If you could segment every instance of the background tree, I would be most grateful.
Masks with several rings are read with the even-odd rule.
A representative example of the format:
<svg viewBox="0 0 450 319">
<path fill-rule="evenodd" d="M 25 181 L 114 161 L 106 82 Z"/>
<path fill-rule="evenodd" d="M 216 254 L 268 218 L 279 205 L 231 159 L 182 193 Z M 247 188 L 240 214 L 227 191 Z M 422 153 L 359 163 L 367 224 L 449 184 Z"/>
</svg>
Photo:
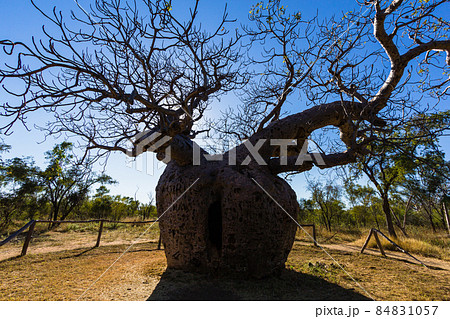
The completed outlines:
<svg viewBox="0 0 450 319">
<path fill-rule="evenodd" d="M 75 219 L 82 219 L 103 218 L 119 220 L 126 217 L 136 218 L 140 215 L 148 218 L 156 216 L 156 209 L 151 202 L 143 204 L 129 197 L 124 197 L 119 195 L 111 196 L 105 185 L 113 183 L 109 176 L 93 172 L 91 164 L 81 164 L 75 160 L 74 156 L 71 152 L 72 144 L 65 142 L 55 146 L 52 150 L 47 152 L 48 165 L 44 171 L 35 165 L 32 157 L 4 159 L 0 157 L 0 231 L 6 231 L 10 225 L 16 222 L 21 223 L 33 219 L 53 218 L 56 206 L 57 219 L 64 219 L 69 216 Z M 90 197 L 90 188 L 96 184 L 100 184 L 95 193 Z M 8 150 L 9 146 L 3 145 L 3 150 Z"/>
<path fill-rule="evenodd" d="M 428 182 L 435 185 L 437 180 L 447 179 L 442 166 L 443 154 L 439 150 L 438 139 L 448 128 L 450 123 L 448 111 L 431 114 L 418 114 L 411 118 L 392 121 L 392 126 L 382 132 L 372 135 L 373 141 L 365 155 L 361 157 L 361 161 L 351 166 L 354 177 L 363 172 L 375 187 L 383 203 L 383 210 L 390 236 L 396 237 L 394 222 L 406 236 L 405 224 L 401 222 L 402 217 L 395 213 L 390 204 L 390 197 L 407 184 L 411 185 L 409 189 L 410 195 L 418 193 L 413 191 L 413 185 L 417 184 L 416 180 L 420 175 Z M 421 174 L 424 170 L 431 171 L 440 171 L 434 182 L 431 174 L 426 177 Z"/>
<path fill-rule="evenodd" d="M 90 209 L 93 213 L 96 218 L 101 219 L 110 218 L 113 210 L 113 200 L 112 196 L 108 195 L 109 191 L 106 187 L 102 185 L 97 189 L 95 194 L 94 194 Z"/>
<path fill-rule="evenodd" d="M 420 158 L 428 164 L 424 165 L 418 165 L 415 171 L 407 176 L 404 187 L 411 195 L 415 203 L 425 214 L 434 232 L 436 232 L 436 228 L 433 215 L 439 216 L 443 227 L 448 229 L 447 220 L 444 207 L 442 205 L 446 192 L 447 186 L 449 182 L 449 178 L 450 168 L 449 164 L 445 159 L 444 155 L 441 151 L 433 149 L 425 149 L 423 158 Z"/>
<path fill-rule="evenodd" d="M 17 63 L 1 66 L 0 79 L 7 91 L 20 98 L 20 102 L 3 105 L 3 114 L 11 120 L 2 128 L 8 132 L 17 121 L 25 121 L 27 113 L 42 110 L 50 111 L 56 118 L 48 127 L 51 134 L 68 132 L 82 137 L 87 150 L 119 151 L 134 157 L 144 151 L 156 152 L 159 159 L 165 159 L 167 146 L 171 147 L 170 161 L 156 188 L 158 213 L 164 215 L 160 225 L 169 268 L 245 270 L 251 275 L 262 276 L 282 267 L 294 240 L 296 226 L 279 206 L 296 216 L 299 211 L 295 193 L 277 174 L 310 170 L 315 165 L 324 168 L 348 164 L 367 153 L 375 132 L 382 130 L 388 120 L 400 115 L 414 113 L 417 107 L 409 93 L 417 87 L 417 78 L 410 74 L 411 61 L 421 70 L 422 90 L 443 98 L 448 93 L 445 87 L 448 80 L 441 71 L 448 72 L 449 54 L 445 63 L 442 52 L 450 52 L 450 42 L 447 38 L 449 22 L 439 16 L 448 1 L 365 1 L 360 12 L 348 12 L 340 19 L 330 19 L 323 23 L 304 20 L 299 12 L 288 12 L 281 2 L 273 0 L 255 5 L 250 12 L 251 26 L 244 29 L 245 40 L 240 34 L 229 35 L 230 21 L 225 13 L 214 29 L 203 30 L 197 20 L 199 1 L 195 1 L 185 22 L 177 19 L 177 10 L 186 11 L 184 5 L 179 7 L 170 1 L 128 1 L 96 0 L 91 13 L 73 14 L 71 23 L 66 22 L 63 13 L 43 14 L 59 30 L 59 34 L 45 33 L 46 40 L 29 44 L 1 39 L 4 54 L 17 57 Z M 231 90 L 239 90 L 251 77 L 251 82 L 240 93 L 244 94 L 242 109 L 252 118 L 235 116 L 237 123 L 230 123 L 220 131 L 249 139 L 229 152 L 224 152 L 222 161 L 211 162 L 207 152 L 200 149 L 199 165 L 195 165 L 192 153 L 196 147 L 192 141 L 201 131 L 197 124 L 214 98 Z M 339 129 L 340 146 L 321 151 L 320 161 L 297 162 L 304 141 L 315 132 L 330 126 Z M 295 93 L 305 96 L 313 106 L 305 110 L 295 109 L 292 115 L 286 115 L 286 103 Z M 24 92 L 12 92 L 7 84 L 21 79 L 25 85 Z M 287 139 L 298 143 L 285 152 L 283 147 L 269 141 Z M 258 145 L 258 158 L 269 165 L 253 160 L 250 145 Z M 238 51 L 243 45 L 252 57 L 248 59 Z M 134 141 L 132 149 L 126 144 L 130 139 Z M 268 201 L 267 192 L 277 201 Z M 243 133 L 232 127 L 245 127 Z M 230 157 L 237 164 L 228 166 Z M 260 212 L 270 212 L 270 218 Z"/>
<path fill-rule="evenodd" d="M 324 185 L 319 182 L 314 182 L 310 181 L 308 186 L 312 194 L 311 200 L 318 206 L 318 210 L 322 218 L 323 223 L 328 231 L 332 231 L 332 224 L 336 222 L 339 223 L 339 218 L 343 211 L 345 206 L 340 200 L 342 195 L 340 187 L 336 185 L 334 185 L 329 181 Z"/>
<path fill-rule="evenodd" d="M 393 214 L 390 203 L 390 193 L 393 192 L 404 177 L 404 157 L 402 153 L 397 153 L 388 147 L 382 144 L 376 145 L 372 143 L 373 147 L 372 151 L 374 155 L 366 155 L 363 160 L 356 165 L 357 169 L 362 171 L 369 179 L 375 187 L 382 201 L 382 208 L 384 213 L 389 234 L 393 237 L 396 237 L 393 218 L 397 221 L 400 219 L 397 216 Z M 396 226 L 400 226 L 398 221 Z M 404 233 L 406 231 L 402 229 Z"/>
<path fill-rule="evenodd" d="M 14 219 L 27 218 L 32 219 L 36 213 L 41 203 L 38 194 L 41 189 L 39 181 L 37 177 L 38 168 L 34 166 L 34 161 L 29 157 L 24 158 L 16 158 L 1 160 L 0 167 L 0 184 L 1 188 L 0 195 L 0 230 L 5 229 Z M 9 146 L 1 145 L 4 150 L 9 149 Z"/>
<path fill-rule="evenodd" d="M 152 193 L 148 193 L 148 199 L 149 199 L 148 203 L 144 204 L 141 204 L 139 208 L 142 215 L 142 220 L 145 220 L 151 217 L 155 217 L 156 215 L 156 208 L 154 205 L 154 198 Z"/>
<path fill-rule="evenodd" d="M 449 212 L 448 207 L 450 200 L 449 196 L 445 193 L 442 199 L 442 208 L 443 212 L 442 213 L 444 217 L 446 225 L 449 234 L 450 236 L 450 216 Z"/>
<path fill-rule="evenodd" d="M 317 215 L 314 206 L 314 201 L 311 199 L 300 198 L 299 203 L 299 210 L 298 219 L 299 223 L 314 222 L 316 221 L 317 217 Z"/>
<path fill-rule="evenodd" d="M 380 226 L 378 220 L 376 197 L 376 193 L 374 189 L 368 186 L 363 186 L 356 184 L 351 181 L 347 181 L 344 185 L 346 193 L 348 197 L 351 208 L 351 212 L 350 212 L 354 219 L 355 223 L 356 223 L 365 227 L 369 224 L 372 220 L 379 230 Z"/>
<path fill-rule="evenodd" d="M 93 172 L 91 163 L 77 161 L 72 153 L 73 145 L 67 142 L 64 142 L 57 145 L 50 151 L 46 152 L 46 157 L 48 164 L 45 170 L 39 172 L 39 178 L 43 188 L 45 198 L 51 203 L 51 215 L 49 219 L 53 221 L 59 220 L 63 220 L 79 205 L 86 199 L 89 193 L 91 186 L 97 183 L 104 184 L 110 184 L 115 182 L 110 177 L 104 174 L 99 175 Z"/>
</svg>

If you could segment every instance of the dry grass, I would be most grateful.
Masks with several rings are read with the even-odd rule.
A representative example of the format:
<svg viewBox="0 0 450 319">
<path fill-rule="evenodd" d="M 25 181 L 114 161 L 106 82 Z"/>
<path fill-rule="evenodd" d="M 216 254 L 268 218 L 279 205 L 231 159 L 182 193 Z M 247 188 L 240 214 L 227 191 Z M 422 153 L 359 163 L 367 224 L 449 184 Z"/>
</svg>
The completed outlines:
<svg viewBox="0 0 450 319">
<path fill-rule="evenodd" d="M 414 226 L 407 229 L 408 237 L 403 236 L 400 232 L 397 239 L 393 241 L 410 253 L 422 256 L 437 258 L 443 260 L 450 260 L 450 237 L 446 232 L 442 230 L 436 233 L 432 232 L 429 228 Z M 352 245 L 362 247 L 369 233 L 370 229 L 356 229 L 352 230 L 346 229 L 340 229 L 330 232 L 322 227 L 317 227 L 317 241 L 321 244 L 334 244 L 351 243 Z M 311 238 L 300 229 L 297 233 L 296 239 L 303 242 L 312 242 Z M 390 243 L 381 236 L 379 236 L 383 247 L 387 250 L 396 251 L 395 246 Z M 377 248 L 376 242 L 373 237 L 368 244 L 368 248 Z M 312 229 L 305 226 L 305 230 L 312 236 Z M 388 231 L 382 230 L 386 235 Z"/>
<path fill-rule="evenodd" d="M 428 269 L 422 266 L 379 256 L 360 254 L 356 252 L 346 252 L 327 249 L 331 256 L 337 260 L 351 276 L 377 300 L 450 300 L 450 284 L 448 280 L 449 271 L 445 270 Z M 353 287 L 358 291 L 362 291 L 348 275 L 339 268 L 336 268 L 331 260 L 320 248 L 312 247 L 303 248 L 296 244 L 288 258 L 288 264 L 295 270 L 304 271 L 321 276 L 327 280 L 333 281 L 343 287 L 349 288 Z"/>
<path fill-rule="evenodd" d="M 142 241 L 133 246 L 82 298 L 88 300 L 161 300 L 208 299 L 265 300 L 364 300 L 368 298 L 367 292 L 377 300 L 450 300 L 449 270 L 431 269 L 403 261 L 355 252 L 327 249 L 331 256 L 343 266 L 347 273 L 335 264 L 321 249 L 300 241 L 296 241 L 286 264 L 286 271 L 279 276 L 257 280 L 238 280 L 227 278 L 218 278 L 175 271 L 167 271 L 164 252 L 155 250 L 158 233 L 157 227 L 143 236 Z M 126 226 L 105 230 L 101 247 L 92 249 L 98 229 L 87 225 L 83 229 L 61 228 L 41 235 L 31 243 L 29 254 L 21 258 L 16 257 L 21 248 L 21 242 L 0 248 L 0 300 L 76 300 L 122 253 L 136 237 L 144 231 L 146 226 Z M 357 239 L 357 234 L 343 234 L 328 241 L 341 241 L 345 238 L 352 240 Z M 332 235 L 320 231 L 319 242 Z M 13 255 L 5 259 L 7 249 L 15 251 Z M 366 291 L 357 285 L 351 277 L 355 279 Z M 413 246 L 419 247 L 416 241 Z"/>
<path fill-rule="evenodd" d="M 116 245 L 114 246 L 106 246 L 95 249 L 78 249 L 40 254 L 31 254 L 24 257 L 0 261 L 0 300 L 77 300 L 82 294 L 120 255 L 128 247 L 124 245 Z M 82 300 L 143 300 L 152 292 L 146 290 L 149 286 L 147 278 L 141 274 L 153 263 L 164 264 L 164 251 L 153 251 L 155 244 L 137 244 L 100 280 L 95 284 L 95 288 L 86 292 Z"/>
<path fill-rule="evenodd" d="M 37 224 L 35 230 L 32 241 L 28 249 L 29 254 L 54 252 L 58 251 L 92 247 L 96 242 L 98 234 L 98 223 L 91 223 L 87 224 L 63 224 L 51 231 L 47 231 L 47 224 Z M 128 244 L 136 240 L 141 234 L 146 233 L 137 242 L 157 241 L 159 234 L 158 225 L 156 224 L 150 228 L 150 224 L 133 225 L 125 224 L 115 224 L 105 223 L 104 226 L 101 239 L 101 246 Z M 16 256 L 20 254 L 25 236 L 25 232 L 12 242 L 0 248 L 0 260 Z"/>
<path fill-rule="evenodd" d="M 286 271 L 279 276 L 258 280 L 239 280 L 223 278 L 213 278 L 203 275 L 189 274 L 178 271 L 166 271 L 164 252 L 155 250 L 156 243 L 138 243 L 98 281 L 82 298 L 88 300 L 133 300 L 202 299 L 283 300 L 367 300 L 367 294 L 319 248 L 296 242 L 288 259 Z M 0 261 L 0 300 L 76 300 L 121 254 L 128 245 L 114 245 L 91 249 L 78 249 L 40 254 L 31 254 L 24 257 Z M 360 285 L 377 300 L 450 300 L 450 285 L 448 281 L 449 272 L 444 270 L 427 269 L 421 266 L 376 256 L 330 250 L 328 251 Z"/>
<path fill-rule="evenodd" d="M 416 236 L 414 237 L 406 237 L 402 235 L 395 239 L 393 241 L 408 252 L 414 254 L 420 255 L 421 256 L 437 258 L 443 260 L 450 260 L 450 237 L 445 235 L 445 233 L 436 233 L 427 232 L 426 234 L 414 233 L 409 236 Z M 379 236 L 382 245 L 385 250 L 396 251 L 397 249 L 395 246 L 381 236 Z M 368 233 L 353 242 L 354 244 L 362 247 L 367 237 Z M 368 245 L 369 248 L 377 248 L 376 240 L 372 237 Z"/>
<path fill-rule="evenodd" d="M 419 255 L 427 257 L 431 257 L 440 259 L 445 260 L 450 260 L 449 249 L 441 248 L 442 247 L 432 245 L 427 242 L 418 239 L 410 238 L 398 238 L 393 241 L 405 250 L 410 253 Z M 384 249 L 394 251 L 398 249 L 384 238 L 380 238 L 381 243 Z M 372 238 L 369 242 L 368 247 L 371 248 L 377 248 L 376 240 Z M 355 242 L 362 245 L 366 238 L 362 238 Z"/>
<path fill-rule="evenodd" d="M 317 241 L 322 244 L 327 244 L 344 243 L 353 241 L 361 237 L 365 230 L 356 229 L 352 230 L 348 229 L 338 229 L 330 231 L 327 231 L 324 227 L 316 226 L 316 231 Z M 298 240 L 308 242 L 312 242 L 311 235 L 312 237 L 312 227 L 306 227 L 297 231 L 296 238 Z M 307 232 L 308 234 L 304 233 Z"/>
</svg>

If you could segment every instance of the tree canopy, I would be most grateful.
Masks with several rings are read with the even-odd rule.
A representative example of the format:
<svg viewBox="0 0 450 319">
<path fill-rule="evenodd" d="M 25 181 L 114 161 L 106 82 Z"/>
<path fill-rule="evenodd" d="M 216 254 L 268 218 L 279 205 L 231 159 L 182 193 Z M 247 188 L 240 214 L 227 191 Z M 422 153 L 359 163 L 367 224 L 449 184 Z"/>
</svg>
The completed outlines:
<svg viewBox="0 0 450 319">
<path fill-rule="evenodd" d="M 17 103 L 2 104 L 2 114 L 10 120 L 1 128 L 7 134 L 16 122 L 26 122 L 27 113 L 43 110 L 51 112 L 55 117 L 48 127 L 49 134 L 68 133 L 82 137 L 87 149 L 118 151 L 134 156 L 141 152 L 136 148 L 145 138 L 156 132 L 169 138 L 163 146 L 171 145 L 171 158 L 181 165 L 192 164 L 192 139 L 203 131 L 199 125 L 207 107 L 217 97 L 231 91 L 241 96 L 242 103 L 225 114 L 228 119 L 215 122 L 215 130 L 221 134 L 233 135 L 256 144 L 256 140 L 281 138 L 295 140 L 298 146 L 315 131 L 331 126 L 340 129 L 341 147 L 322 152 L 324 163 L 295 163 L 296 156 L 288 156 L 287 165 L 269 161 L 273 173 L 308 171 L 314 165 L 330 167 L 355 161 L 358 156 L 367 152 L 367 147 L 374 139 L 374 132 L 381 131 L 388 121 L 403 121 L 426 109 L 413 92 L 428 93 L 436 101 L 448 96 L 448 76 L 450 60 L 449 22 L 441 15 L 449 6 L 446 0 L 385 1 L 377 0 L 360 2 L 361 9 L 324 20 L 314 17 L 305 19 L 299 11 L 290 11 L 278 0 L 261 1 L 250 9 L 248 23 L 240 29 L 231 32 L 232 21 L 226 10 L 214 28 L 202 26 L 198 18 L 200 2 L 194 0 L 186 20 L 180 20 L 181 3 L 174 1 L 141 1 L 95 0 L 89 12 L 73 13 L 69 17 L 55 9 L 49 14 L 31 2 L 58 31 L 43 29 L 46 38 L 25 43 L 7 39 L 0 40 L 3 50 L 2 54 L 16 58 L 16 62 L 0 66 L 0 81 L 5 91 L 18 98 Z M 304 111 L 296 107 L 294 111 L 287 109 L 287 102 L 295 93 L 304 96 L 312 107 Z M 260 149 L 261 156 L 268 160 L 282 156 L 280 148 L 267 142 Z M 165 149 L 153 139 L 140 148 L 156 152 L 162 158 Z M 23 91 L 13 91 L 10 86 L 16 78 L 23 81 Z M 298 155 L 299 147 L 289 147 L 289 155 Z M 128 143 L 134 140 L 134 150 L 130 152 Z"/>
</svg>

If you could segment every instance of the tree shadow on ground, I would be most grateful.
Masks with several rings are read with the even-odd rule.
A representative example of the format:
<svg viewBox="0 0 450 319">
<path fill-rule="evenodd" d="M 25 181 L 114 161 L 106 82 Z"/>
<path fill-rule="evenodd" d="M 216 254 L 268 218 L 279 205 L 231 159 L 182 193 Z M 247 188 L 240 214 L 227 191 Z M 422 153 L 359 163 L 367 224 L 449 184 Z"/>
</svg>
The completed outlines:
<svg viewBox="0 0 450 319">
<path fill-rule="evenodd" d="M 166 300 L 176 301 L 217 300 L 364 300 L 372 300 L 352 289 L 348 289 L 314 276 L 291 270 L 286 269 L 279 275 L 261 279 L 255 279 L 247 280 L 228 278 L 223 277 L 219 278 L 212 278 L 206 275 L 189 273 L 177 270 L 166 270 L 162 276 L 160 281 L 147 301 Z"/>
<path fill-rule="evenodd" d="M 120 253 L 122 251 L 114 251 L 116 250 L 108 251 L 100 249 L 97 247 L 86 248 L 88 249 L 81 248 L 69 251 L 77 254 L 71 254 L 67 256 L 60 257 L 60 259 L 68 259 L 80 257 L 84 255 L 89 253 L 90 256 L 92 256 L 107 255 Z M 127 254 L 131 253 L 142 252 L 148 252 L 157 251 L 160 249 L 154 248 L 139 248 L 135 249 L 127 250 Z M 101 248 L 103 248 L 107 249 L 110 247 L 106 246 L 105 246 Z M 79 251 L 81 252 L 77 253 L 75 253 Z"/>
</svg>

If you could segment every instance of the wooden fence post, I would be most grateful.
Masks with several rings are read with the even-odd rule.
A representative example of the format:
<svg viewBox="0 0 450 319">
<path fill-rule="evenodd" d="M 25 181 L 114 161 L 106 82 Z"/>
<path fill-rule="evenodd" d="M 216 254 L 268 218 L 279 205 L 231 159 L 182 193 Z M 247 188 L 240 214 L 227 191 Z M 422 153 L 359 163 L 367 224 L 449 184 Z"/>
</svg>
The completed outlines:
<svg viewBox="0 0 450 319">
<path fill-rule="evenodd" d="M 316 229 L 315 224 L 312 224 L 313 233 L 314 245 L 317 246 L 318 246 L 317 240 L 316 237 Z"/>
<path fill-rule="evenodd" d="M 157 248 L 157 250 L 160 250 L 161 248 L 161 234 L 159 234 L 159 238 Z"/>
<path fill-rule="evenodd" d="M 29 226 L 35 221 L 31 220 L 29 222 L 17 231 L 13 233 L 8 237 L 4 240 L 0 242 L 0 247 L 9 242 L 13 239 L 19 235 L 24 231 L 29 228 Z"/>
<path fill-rule="evenodd" d="M 412 255 L 410 254 L 405 250 L 390 239 L 384 234 L 381 231 L 377 230 L 376 230 L 378 234 L 379 232 L 380 236 L 382 236 L 389 242 L 393 245 L 399 250 L 412 258 L 417 261 L 421 264 L 427 268 L 429 267 L 425 265 L 425 264 L 418 259 Z"/>
<path fill-rule="evenodd" d="M 27 252 L 28 247 L 32 237 L 32 234 L 34 230 L 36 223 L 36 221 L 33 221 L 30 226 L 25 240 L 24 243 L 23 248 L 21 254 L 21 256 L 25 256 Z"/>
<path fill-rule="evenodd" d="M 95 247 L 99 247 L 102 233 L 103 227 L 103 222 L 105 221 L 101 220 L 100 222 L 99 231 L 96 244 Z"/>
<path fill-rule="evenodd" d="M 361 252 L 362 254 L 368 244 L 371 237 L 374 231 L 375 230 L 371 229 L 367 238 L 361 250 Z"/>
<path fill-rule="evenodd" d="M 385 258 L 386 256 L 386 255 L 383 248 L 378 236 L 377 231 L 374 231 L 373 234 L 375 238 L 376 241 L 381 253 Z"/>
</svg>

